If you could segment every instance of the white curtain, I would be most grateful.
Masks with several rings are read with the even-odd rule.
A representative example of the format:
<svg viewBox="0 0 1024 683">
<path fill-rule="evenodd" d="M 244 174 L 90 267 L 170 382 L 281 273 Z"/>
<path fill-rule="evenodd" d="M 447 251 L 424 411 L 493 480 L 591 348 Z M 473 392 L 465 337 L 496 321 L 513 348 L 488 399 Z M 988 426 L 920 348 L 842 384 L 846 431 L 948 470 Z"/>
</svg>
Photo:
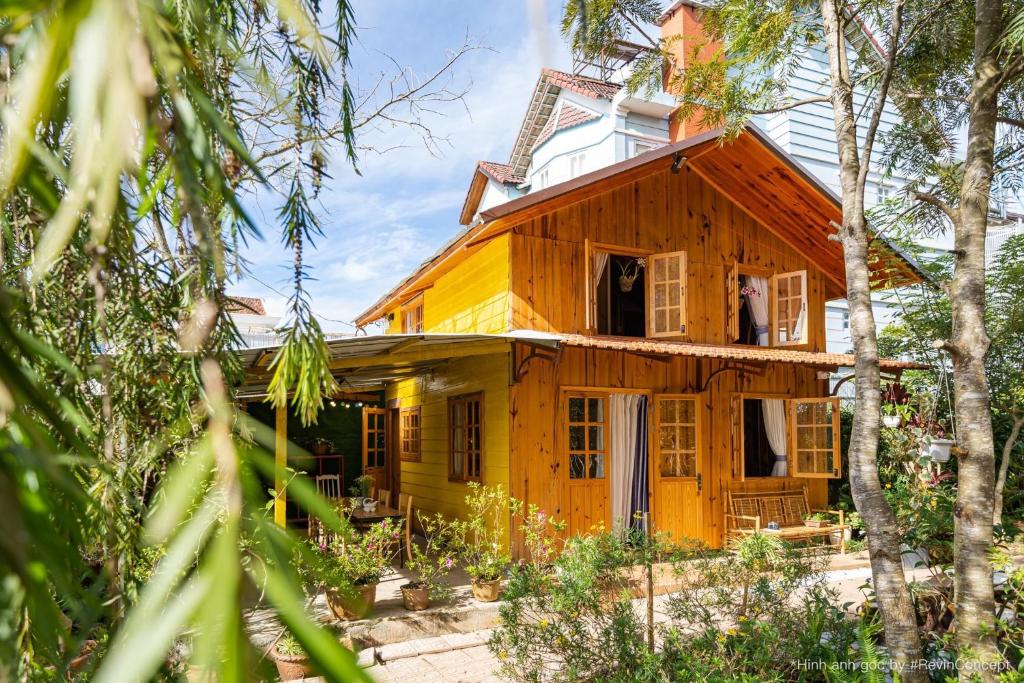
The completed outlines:
<svg viewBox="0 0 1024 683">
<path fill-rule="evenodd" d="M 746 287 L 756 290 L 757 294 L 747 294 L 747 300 L 751 317 L 754 323 L 758 337 L 758 346 L 768 346 L 769 335 L 768 279 L 764 277 L 747 275 L 745 279 Z"/>
<path fill-rule="evenodd" d="M 776 477 L 782 477 L 787 476 L 787 467 L 786 426 L 784 401 L 780 399 L 763 399 L 761 402 L 765 428 L 769 444 L 775 456 L 771 476 Z"/>
<path fill-rule="evenodd" d="M 641 396 L 636 394 L 611 394 L 609 402 L 610 407 L 609 424 L 611 441 L 609 450 L 611 485 L 611 516 L 613 526 L 629 527 L 631 520 L 631 496 L 633 481 L 638 421 L 637 417 Z"/>
<path fill-rule="evenodd" d="M 609 253 L 598 251 L 593 253 L 593 290 L 596 294 L 597 288 L 600 282 L 609 260 Z"/>
</svg>

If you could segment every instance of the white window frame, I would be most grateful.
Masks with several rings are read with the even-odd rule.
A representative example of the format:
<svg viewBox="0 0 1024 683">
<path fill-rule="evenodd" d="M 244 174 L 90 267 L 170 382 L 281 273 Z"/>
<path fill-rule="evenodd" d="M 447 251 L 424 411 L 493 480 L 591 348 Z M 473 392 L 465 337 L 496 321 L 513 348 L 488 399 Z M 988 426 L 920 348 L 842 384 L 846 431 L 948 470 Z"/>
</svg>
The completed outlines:
<svg viewBox="0 0 1024 683">
<path fill-rule="evenodd" d="M 585 173 L 584 168 L 586 157 L 586 152 L 578 152 L 573 154 L 569 158 L 569 175 L 570 179 L 578 177 Z"/>
</svg>

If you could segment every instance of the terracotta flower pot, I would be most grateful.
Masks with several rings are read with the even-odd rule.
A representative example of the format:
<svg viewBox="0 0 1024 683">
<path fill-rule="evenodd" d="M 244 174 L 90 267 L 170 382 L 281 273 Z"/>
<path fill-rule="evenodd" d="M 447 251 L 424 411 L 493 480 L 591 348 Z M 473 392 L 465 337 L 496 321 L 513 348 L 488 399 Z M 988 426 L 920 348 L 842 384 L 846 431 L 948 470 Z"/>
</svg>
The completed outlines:
<svg viewBox="0 0 1024 683">
<path fill-rule="evenodd" d="M 420 585 L 413 583 L 409 583 L 400 587 L 402 593 L 404 606 L 407 610 L 414 611 L 421 611 L 427 609 L 430 603 L 429 598 L 429 589 L 425 586 Z"/>
<path fill-rule="evenodd" d="M 349 621 L 366 618 L 372 611 L 376 595 L 377 582 L 356 586 L 354 591 L 350 593 L 334 590 L 327 590 L 326 595 L 327 605 L 336 618 Z"/>
<path fill-rule="evenodd" d="M 96 640 L 89 639 L 84 641 L 78 655 L 70 661 L 68 666 L 71 671 L 75 672 L 79 672 L 85 669 L 89 663 L 98 644 Z"/>
<path fill-rule="evenodd" d="M 475 598 L 481 602 L 493 602 L 499 600 L 503 587 L 503 579 L 488 580 L 474 579 L 471 584 L 472 591 Z"/>
<path fill-rule="evenodd" d="M 330 445 L 325 443 L 318 442 L 310 445 L 309 450 L 313 455 L 319 456 L 323 456 L 328 454 L 330 450 Z"/>
<path fill-rule="evenodd" d="M 311 677 L 315 673 L 309 659 L 308 655 L 304 654 L 298 655 L 286 655 L 279 652 L 275 649 L 273 653 L 273 659 L 278 670 L 279 676 L 282 681 L 299 680 Z"/>
</svg>

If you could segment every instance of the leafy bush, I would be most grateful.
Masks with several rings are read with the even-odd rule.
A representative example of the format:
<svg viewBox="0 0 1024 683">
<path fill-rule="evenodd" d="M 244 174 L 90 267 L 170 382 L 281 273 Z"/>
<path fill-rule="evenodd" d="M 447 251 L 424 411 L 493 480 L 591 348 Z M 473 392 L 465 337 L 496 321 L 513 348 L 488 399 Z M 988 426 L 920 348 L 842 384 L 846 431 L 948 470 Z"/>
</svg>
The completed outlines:
<svg viewBox="0 0 1024 683">
<path fill-rule="evenodd" d="M 629 680 L 633 681 L 678 680 L 782 681 L 823 679 L 822 667 L 848 660 L 857 635 L 855 623 L 848 621 L 835 592 L 824 581 L 823 560 L 797 552 L 774 536 L 758 535 L 745 539 L 728 554 L 693 546 L 668 551 L 661 539 L 649 539 L 641 532 L 608 532 L 568 539 L 563 552 L 548 569 L 535 564 L 519 566 L 511 575 L 501 610 L 502 626 L 494 631 L 489 646 L 502 662 L 502 675 L 517 681 Z M 635 583 L 644 574 L 635 567 L 652 566 L 656 559 L 667 556 L 680 589 L 668 597 L 661 609 L 669 618 L 652 626 L 632 599 L 646 591 Z M 652 629 L 655 636 L 653 648 L 648 638 Z"/>
<path fill-rule="evenodd" d="M 511 562 L 509 545 L 503 536 L 506 522 L 519 504 L 510 497 L 502 486 L 484 486 L 471 481 L 465 500 L 469 511 L 466 519 L 453 521 L 454 536 L 459 539 L 458 551 L 465 571 L 475 581 L 491 581 L 503 578 Z"/>
<path fill-rule="evenodd" d="M 452 522 L 439 513 L 430 516 L 417 511 L 417 518 L 424 535 L 425 541 L 423 548 L 414 543 L 410 545 L 410 557 L 404 566 L 418 578 L 411 583 L 417 587 L 427 589 L 431 600 L 444 600 L 451 596 L 452 586 L 444 580 L 455 566 L 455 553 L 457 546 L 454 536 L 455 530 Z"/>
</svg>

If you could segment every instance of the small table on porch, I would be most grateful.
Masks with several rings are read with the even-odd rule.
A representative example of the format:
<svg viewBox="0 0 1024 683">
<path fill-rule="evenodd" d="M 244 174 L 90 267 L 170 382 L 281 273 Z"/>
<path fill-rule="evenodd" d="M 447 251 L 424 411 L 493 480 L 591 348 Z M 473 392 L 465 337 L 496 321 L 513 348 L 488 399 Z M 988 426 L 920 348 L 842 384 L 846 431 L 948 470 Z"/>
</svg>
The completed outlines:
<svg viewBox="0 0 1024 683">
<path fill-rule="evenodd" d="M 373 512 L 367 512 L 360 506 L 352 508 L 352 499 L 341 499 L 337 510 L 342 514 L 348 514 L 349 521 L 356 530 L 363 529 L 383 520 L 390 519 L 397 520 L 402 523 L 409 523 L 405 520 L 406 514 L 402 511 L 378 502 Z M 404 534 L 402 533 L 399 544 L 399 555 L 400 567 L 404 566 L 405 549 L 403 545 Z"/>
</svg>

